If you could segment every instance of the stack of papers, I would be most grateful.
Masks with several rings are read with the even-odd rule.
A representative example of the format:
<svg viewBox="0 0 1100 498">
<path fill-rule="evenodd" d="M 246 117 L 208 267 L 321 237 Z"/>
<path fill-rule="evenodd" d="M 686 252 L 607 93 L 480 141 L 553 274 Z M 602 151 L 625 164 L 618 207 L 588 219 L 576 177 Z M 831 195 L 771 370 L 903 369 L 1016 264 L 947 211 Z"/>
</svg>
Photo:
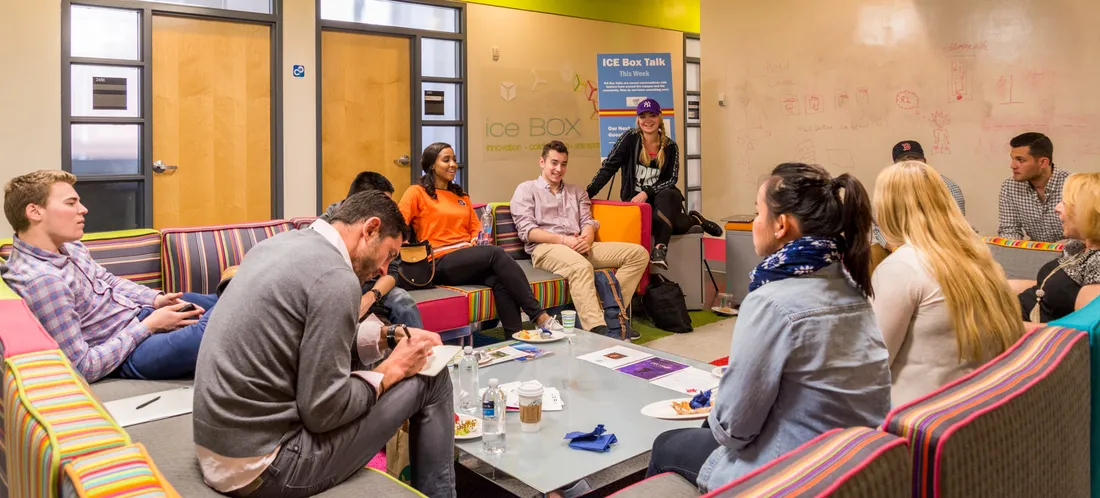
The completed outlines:
<svg viewBox="0 0 1100 498">
<path fill-rule="evenodd" d="M 709 372 L 624 346 L 615 346 L 606 349 L 579 356 L 578 359 L 586 361 L 649 381 L 655 385 L 686 394 L 696 394 L 716 388 L 720 380 Z"/>
<path fill-rule="evenodd" d="M 557 388 L 549 387 L 544 387 L 542 407 L 543 411 L 562 411 L 564 406 L 561 396 Z M 509 411 L 519 411 L 519 398 L 517 390 L 521 383 L 517 381 L 504 384 L 497 386 L 506 394 L 506 406 Z M 478 395 L 483 396 L 487 388 L 481 388 Z"/>
</svg>

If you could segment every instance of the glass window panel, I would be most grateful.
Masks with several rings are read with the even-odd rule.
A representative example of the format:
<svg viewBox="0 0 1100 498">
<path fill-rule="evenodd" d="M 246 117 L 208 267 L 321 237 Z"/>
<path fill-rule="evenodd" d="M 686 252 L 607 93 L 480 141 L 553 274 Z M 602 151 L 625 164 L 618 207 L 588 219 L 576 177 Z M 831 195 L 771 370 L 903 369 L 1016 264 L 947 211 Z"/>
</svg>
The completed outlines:
<svg viewBox="0 0 1100 498">
<path fill-rule="evenodd" d="M 459 127 L 453 126 L 423 126 L 422 137 L 422 144 L 425 148 L 429 145 L 436 142 L 443 142 L 451 145 L 455 152 L 456 156 L 457 162 L 461 164 L 468 164 L 467 158 L 463 154 L 464 151 L 460 149 L 459 138 L 460 138 Z M 415 162 L 419 164 L 419 154 Z"/>
<path fill-rule="evenodd" d="M 78 117 L 141 117 L 141 112 L 141 72 L 141 68 L 87 65 L 79 65 L 73 64 L 71 68 L 71 115 Z M 114 98 L 107 98 L 109 104 L 125 108 L 95 109 L 93 105 L 93 79 L 98 77 L 113 78 L 125 78 L 125 97 L 118 95 Z M 115 91 L 122 89 L 120 85 L 109 89 Z"/>
<path fill-rule="evenodd" d="M 443 120 L 456 121 L 460 119 L 458 111 L 459 107 L 458 103 L 459 97 L 459 85 L 447 83 L 422 82 L 424 97 L 427 98 L 426 91 L 443 92 L 444 101 L 442 106 L 443 114 L 428 115 L 430 101 L 424 100 L 423 117 L 424 120 Z M 433 99 L 438 96 L 432 96 Z"/>
<path fill-rule="evenodd" d="M 686 131 L 687 136 L 686 153 L 689 155 L 701 155 L 701 147 L 700 128 L 688 127 Z"/>
<path fill-rule="evenodd" d="M 687 91 L 700 91 L 700 64 L 694 63 L 688 63 L 686 67 L 686 85 Z"/>
<path fill-rule="evenodd" d="M 143 0 L 145 1 L 159 3 L 167 3 L 199 7 L 214 8 L 259 13 L 272 13 L 271 0 Z"/>
<path fill-rule="evenodd" d="M 72 57 L 136 60 L 140 59 L 140 21 L 141 15 L 138 11 L 72 5 L 71 10 L 70 52 Z"/>
<path fill-rule="evenodd" d="M 702 211 L 701 191 L 689 191 L 687 200 L 688 206 L 688 211 Z"/>
<path fill-rule="evenodd" d="M 432 77 L 458 77 L 458 51 L 459 41 L 422 38 L 422 75 Z"/>
<path fill-rule="evenodd" d="M 327 20 L 355 22 L 378 25 L 454 33 L 458 33 L 458 11 L 454 8 L 410 3 L 388 0 L 321 0 L 321 18 Z"/>
<path fill-rule="evenodd" d="M 701 58 L 701 41 L 698 39 L 686 38 L 686 57 Z"/>
<path fill-rule="evenodd" d="M 119 175 L 140 173 L 141 125 L 73 124 L 71 130 L 72 172 L 77 175 Z"/>
<path fill-rule="evenodd" d="M 701 159 L 687 159 L 687 174 L 688 172 L 687 183 L 688 187 L 701 187 Z"/>
<path fill-rule="evenodd" d="M 89 213 L 85 218 L 85 233 L 139 228 L 142 209 L 143 190 L 141 181 L 107 182 L 78 182 L 74 187 L 81 198 L 81 203 L 88 208 Z"/>
</svg>

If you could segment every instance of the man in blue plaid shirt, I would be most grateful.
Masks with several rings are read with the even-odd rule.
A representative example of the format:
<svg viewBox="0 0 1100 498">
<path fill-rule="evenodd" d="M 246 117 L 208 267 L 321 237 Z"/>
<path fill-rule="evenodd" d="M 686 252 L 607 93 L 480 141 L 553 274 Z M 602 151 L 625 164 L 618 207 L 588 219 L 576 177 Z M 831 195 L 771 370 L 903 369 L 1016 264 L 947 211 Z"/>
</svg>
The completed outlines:
<svg viewBox="0 0 1100 498">
<path fill-rule="evenodd" d="M 213 296 L 194 294 L 165 294 L 115 276 L 94 261 L 80 240 L 84 233 L 84 217 L 87 212 L 74 188 L 76 177 L 64 171 L 42 170 L 12 179 L 4 188 L 4 213 L 16 233 L 13 252 L 8 262 L 0 265 L 0 276 L 26 303 L 74 366 L 90 383 L 112 374 L 133 379 L 169 379 L 189 376 L 193 374 L 207 318 L 217 299 Z M 190 304 L 196 305 L 192 311 L 183 310 Z"/>
</svg>

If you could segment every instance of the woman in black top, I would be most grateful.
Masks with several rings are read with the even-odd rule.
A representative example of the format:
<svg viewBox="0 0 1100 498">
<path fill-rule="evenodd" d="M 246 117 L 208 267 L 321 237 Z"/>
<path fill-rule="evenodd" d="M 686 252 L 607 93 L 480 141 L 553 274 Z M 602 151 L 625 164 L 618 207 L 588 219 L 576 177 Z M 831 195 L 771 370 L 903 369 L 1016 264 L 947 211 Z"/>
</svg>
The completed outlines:
<svg viewBox="0 0 1100 498">
<path fill-rule="evenodd" d="M 706 233 L 717 237 L 722 235 L 722 228 L 718 224 L 707 220 L 697 211 L 684 212 L 684 196 L 677 187 L 679 164 L 679 153 L 677 144 L 668 137 L 659 103 L 652 99 L 645 99 L 638 105 L 636 127 L 621 135 L 586 190 L 589 197 L 593 199 L 615 174 L 621 171 L 620 199 L 624 202 L 646 202 L 652 206 L 652 226 L 655 243 L 651 255 L 651 264 L 667 269 L 666 256 L 668 243 L 672 235 L 687 233 L 694 225 L 701 225 Z"/>
<path fill-rule="evenodd" d="M 1063 231 L 1066 238 L 1071 240 L 1065 244 L 1063 256 L 1046 264 L 1040 269 L 1036 281 L 1011 281 L 1013 288 L 1024 289 L 1019 295 L 1024 320 L 1033 323 L 1046 323 L 1063 317 L 1083 307 L 1100 294 L 1100 173 L 1072 174 L 1067 178 L 1063 187 L 1063 201 L 1057 205 L 1056 210 L 1063 223 Z"/>
</svg>

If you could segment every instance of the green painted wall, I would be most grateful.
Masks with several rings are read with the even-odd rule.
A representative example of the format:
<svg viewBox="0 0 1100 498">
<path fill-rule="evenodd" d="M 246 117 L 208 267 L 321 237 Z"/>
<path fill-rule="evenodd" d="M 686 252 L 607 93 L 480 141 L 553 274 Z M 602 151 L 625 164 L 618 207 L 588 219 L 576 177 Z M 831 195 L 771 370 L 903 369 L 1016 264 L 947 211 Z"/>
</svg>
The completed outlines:
<svg viewBox="0 0 1100 498">
<path fill-rule="evenodd" d="M 700 33 L 700 0 L 466 0 L 467 2 L 589 19 L 652 27 L 687 32 Z"/>
</svg>

